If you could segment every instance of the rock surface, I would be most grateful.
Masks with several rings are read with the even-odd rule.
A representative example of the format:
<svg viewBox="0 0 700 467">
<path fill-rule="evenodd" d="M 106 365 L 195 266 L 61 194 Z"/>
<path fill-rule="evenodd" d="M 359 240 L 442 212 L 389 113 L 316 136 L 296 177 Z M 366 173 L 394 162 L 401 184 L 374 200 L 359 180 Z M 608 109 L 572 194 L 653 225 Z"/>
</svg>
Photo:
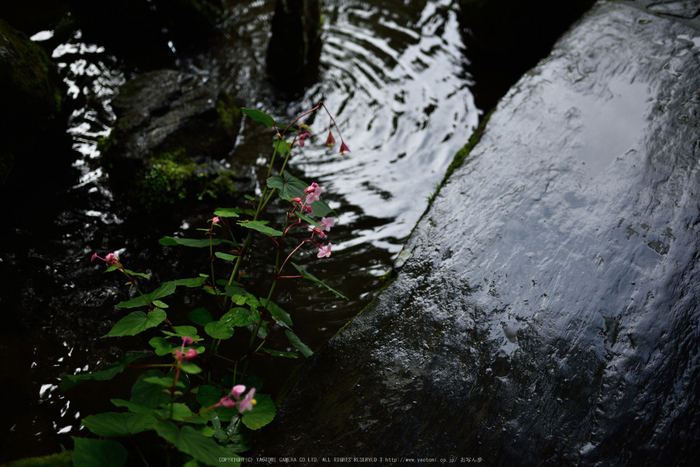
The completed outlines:
<svg viewBox="0 0 700 467">
<path fill-rule="evenodd" d="M 32 41 L 24 34 L 0 19 L 0 101 L 0 135 L 2 135 L 2 147 L 0 147 L 0 184 L 2 183 L 17 155 L 22 154 L 35 143 L 37 130 L 45 132 L 54 129 L 60 122 L 60 115 L 63 91 L 55 66 L 41 47 Z"/>
<path fill-rule="evenodd" d="M 386 458 L 413 458 L 420 466 L 426 458 L 483 462 L 488 465 L 685 465 L 700 453 L 698 429 L 700 354 L 698 258 L 700 254 L 700 30 L 621 3 L 601 2 L 558 42 L 551 55 L 528 73 L 504 97 L 488 123 L 482 139 L 447 182 L 411 236 L 397 262 L 398 278 L 362 313 L 308 361 L 252 455 L 314 457 L 320 465 L 323 457 L 346 456 L 376 457 L 378 466 L 391 463 Z"/>
<path fill-rule="evenodd" d="M 160 70 L 144 74 L 124 84 L 112 103 L 118 121 L 110 136 L 102 145 L 102 149 L 111 167 L 111 175 L 118 185 L 126 186 L 128 191 L 148 207 L 154 207 L 199 195 L 206 191 L 213 195 L 233 189 L 231 185 L 232 177 L 218 161 L 226 157 L 233 147 L 240 128 L 242 114 L 232 97 L 198 75 L 170 70 Z"/>
</svg>

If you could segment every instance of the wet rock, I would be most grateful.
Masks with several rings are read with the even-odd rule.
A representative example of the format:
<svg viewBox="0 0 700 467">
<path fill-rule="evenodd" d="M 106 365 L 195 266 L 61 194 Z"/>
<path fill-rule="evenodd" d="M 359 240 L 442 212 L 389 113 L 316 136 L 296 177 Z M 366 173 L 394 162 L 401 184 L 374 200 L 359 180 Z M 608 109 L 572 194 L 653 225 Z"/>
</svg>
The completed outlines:
<svg viewBox="0 0 700 467">
<path fill-rule="evenodd" d="M 233 183 L 235 175 L 225 169 L 219 161 L 225 158 L 232 149 L 239 130 L 242 116 L 240 109 L 229 94 L 208 83 L 205 78 L 193 74 L 168 70 L 162 70 L 142 75 L 124 84 L 111 104 L 118 119 L 110 136 L 100 146 L 109 164 L 111 177 L 116 185 L 128 192 L 144 206 L 149 207 L 172 204 L 180 200 L 232 194 L 235 190 Z"/>
<path fill-rule="evenodd" d="M 550 56 L 524 76 L 498 104 L 479 143 L 447 181 L 400 254 L 403 265 L 396 279 L 373 303 L 306 363 L 271 425 L 257 445 L 254 455 L 310 457 L 357 456 L 478 461 L 491 465 L 687 465 L 700 453 L 697 431 L 700 385 L 699 319 L 700 193 L 700 31 L 620 3 L 602 2 L 559 41 Z"/>
<path fill-rule="evenodd" d="M 58 127 L 63 94 L 61 84 L 54 65 L 40 46 L 33 42 L 23 33 L 18 31 L 0 19 L 0 101 L 0 129 L 2 129 L 2 147 L 0 147 L 0 182 L 1 184 L 17 155 L 25 153 L 35 142 L 37 132 L 46 132 Z"/>
<path fill-rule="evenodd" d="M 320 41 L 321 9 L 319 0 L 275 0 L 275 10 L 271 24 L 271 36 L 267 53 L 268 74 L 273 82 L 281 89 L 287 91 L 296 91 L 303 87 L 305 81 L 317 71 L 321 45 Z"/>
</svg>

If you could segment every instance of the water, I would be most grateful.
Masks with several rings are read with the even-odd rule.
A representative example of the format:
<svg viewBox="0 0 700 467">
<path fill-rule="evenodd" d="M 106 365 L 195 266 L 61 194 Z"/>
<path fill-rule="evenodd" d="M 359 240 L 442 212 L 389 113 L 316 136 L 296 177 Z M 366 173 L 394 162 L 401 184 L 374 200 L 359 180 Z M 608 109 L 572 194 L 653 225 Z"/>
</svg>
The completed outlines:
<svg viewBox="0 0 700 467">
<path fill-rule="evenodd" d="M 310 271 L 351 298 L 346 302 L 307 284 L 283 286 L 278 300 L 295 318 L 297 332 L 311 348 L 317 348 L 372 300 L 409 232 L 416 223 L 455 153 L 466 143 L 480 116 L 473 100 L 457 15 L 451 1 L 325 1 L 321 53 L 316 80 L 300 95 L 282 97 L 262 79 L 272 2 L 228 2 L 227 14 L 235 20 L 236 32 L 220 39 L 196 56 L 177 56 L 177 45 L 170 43 L 175 66 L 205 75 L 241 98 L 247 106 L 263 109 L 282 122 L 322 101 L 333 114 L 351 151 L 343 156 L 323 146 L 328 119 L 321 115 L 308 122 L 318 136 L 293 157 L 289 169 L 301 178 L 322 184 L 332 207 L 341 214 L 332 234 L 333 256 L 323 261 L 308 261 Z M 9 323 L 0 345 L 7 357 L 2 386 L 10 405 L 2 423 L 6 427 L 1 460 L 61 451 L 72 446 L 71 436 L 80 435 L 80 418 L 94 411 L 110 410 L 109 397 L 127 397 L 112 383 L 85 384 L 63 394 L 57 389 L 61 374 L 89 371 L 131 348 L 140 349 L 145 344 L 138 339 L 98 340 L 123 313 L 113 305 L 127 296 L 120 280 L 102 273 L 102 266 L 89 263 L 91 253 L 117 251 L 132 269 L 153 274 L 154 281 L 172 279 L 171 270 L 193 263 L 193 253 L 161 249 L 156 240 L 164 235 L 190 235 L 211 216 L 211 206 L 184 212 L 174 212 L 155 221 L 129 206 L 111 192 L 109 176 L 102 170 L 97 141 L 108 134 L 115 120 L 109 103 L 121 84 L 142 70 L 114 56 L 102 45 L 89 42 L 79 30 L 52 51 L 68 90 L 68 143 L 65 151 L 68 162 L 59 173 L 48 167 L 36 176 L 43 186 L 13 186 L 13 203 L 4 202 L 0 264 L 3 316 Z M 265 171 L 270 135 L 247 121 L 227 163 L 234 168 L 253 166 L 255 175 Z M 35 40 L 51 40 L 49 32 L 35 36 Z"/>
</svg>

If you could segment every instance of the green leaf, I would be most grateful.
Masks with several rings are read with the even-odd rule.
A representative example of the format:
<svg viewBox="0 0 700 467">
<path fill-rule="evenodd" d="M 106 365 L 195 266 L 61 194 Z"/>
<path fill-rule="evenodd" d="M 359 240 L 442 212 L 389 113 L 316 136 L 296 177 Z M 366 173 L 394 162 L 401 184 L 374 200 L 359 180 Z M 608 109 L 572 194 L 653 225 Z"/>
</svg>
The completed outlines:
<svg viewBox="0 0 700 467">
<path fill-rule="evenodd" d="M 94 415 L 89 415 L 82 420 L 81 424 L 89 429 L 93 433 L 99 436 L 106 437 L 128 436 L 153 429 L 156 419 L 153 415 L 145 414 L 107 412 Z"/>
<path fill-rule="evenodd" d="M 257 402 L 252 411 L 243 413 L 242 418 L 243 424 L 250 429 L 257 430 L 270 423 L 275 418 L 276 410 L 274 403 L 268 394 L 256 394 L 255 397 L 256 402 Z"/>
<path fill-rule="evenodd" d="M 233 463 L 227 463 L 224 465 L 239 465 L 242 459 L 218 444 L 212 439 L 203 435 L 191 427 L 187 426 L 183 426 L 181 430 L 173 423 L 166 420 L 156 422 L 155 428 L 156 432 L 162 437 L 177 447 L 180 451 L 190 455 L 200 462 L 212 466 L 220 466 L 219 458 L 237 458 Z"/>
<path fill-rule="evenodd" d="M 285 329 L 285 333 L 291 344 L 296 348 L 306 357 L 313 355 L 313 351 L 300 340 L 298 336 L 288 329 Z"/>
<path fill-rule="evenodd" d="M 268 188 L 275 188 L 279 190 L 279 196 L 283 199 L 290 201 L 295 198 L 302 198 L 304 195 L 304 190 L 309 185 L 285 171 L 282 175 L 275 175 L 268 178 L 267 182 Z M 319 218 L 335 212 L 324 200 L 318 200 L 311 204 L 314 216 Z M 318 226 L 315 222 L 305 217 L 301 216 L 306 221 Z"/>
<path fill-rule="evenodd" d="M 190 337 L 194 342 L 198 342 L 203 339 L 197 334 L 197 329 L 193 326 L 188 326 L 184 325 L 182 326 L 174 326 L 173 328 L 174 332 L 167 330 L 161 330 L 162 333 L 168 336 L 180 338 L 186 337 Z M 200 353 L 204 350 L 200 350 L 200 348 L 197 348 L 198 353 Z"/>
<path fill-rule="evenodd" d="M 294 214 L 297 216 L 301 219 L 315 227 L 322 229 L 320 225 L 314 220 L 298 212 Z"/>
<path fill-rule="evenodd" d="M 127 408 L 131 412 L 141 414 L 149 414 L 153 415 L 157 417 L 165 417 L 166 415 L 162 409 L 157 409 L 145 406 L 135 403 L 121 399 L 109 399 L 113 404 L 118 407 L 123 407 Z"/>
<path fill-rule="evenodd" d="M 283 137 L 281 138 L 277 138 L 276 143 L 275 141 L 276 147 L 276 149 L 279 154 L 283 155 L 290 151 L 291 147 Z"/>
<path fill-rule="evenodd" d="M 214 211 L 214 215 L 220 217 L 239 217 L 240 213 L 242 213 L 242 210 L 238 208 L 218 208 Z"/>
<path fill-rule="evenodd" d="M 292 358 L 298 358 L 298 355 L 296 353 L 290 352 L 279 351 L 262 347 L 260 350 L 261 351 L 277 357 Z"/>
<path fill-rule="evenodd" d="M 130 403 L 153 409 L 170 400 L 170 395 L 159 386 L 151 383 L 145 380 L 152 378 L 164 378 L 163 371 L 152 369 L 141 375 L 139 377 L 132 387 L 131 394 Z"/>
<path fill-rule="evenodd" d="M 200 417 L 191 418 L 194 414 L 190 408 L 186 405 L 181 403 L 173 403 L 172 406 L 172 419 L 176 421 L 182 421 L 189 418 L 188 422 L 195 423 L 206 423 L 206 420 Z M 171 413 L 171 404 L 165 404 L 163 407 L 165 412 L 169 414 Z"/>
<path fill-rule="evenodd" d="M 266 235 L 273 236 L 282 236 L 283 232 L 266 226 L 263 222 L 259 221 L 239 221 L 238 225 L 249 229 L 258 231 Z"/>
<path fill-rule="evenodd" d="M 285 171 L 280 175 L 276 175 L 272 176 L 267 179 L 267 184 L 269 188 L 275 188 L 279 190 L 279 196 L 283 199 L 290 201 L 295 198 L 299 197 L 300 198 L 304 196 L 304 190 L 308 185 L 290 174 L 289 172 Z"/>
<path fill-rule="evenodd" d="M 211 245 L 209 244 L 216 245 L 222 243 L 222 239 L 211 239 L 207 238 L 203 239 L 177 238 L 166 236 L 159 240 L 159 243 L 164 246 L 173 246 L 178 245 L 197 248 L 208 247 Z"/>
<path fill-rule="evenodd" d="M 218 339 L 225 340 L 230 338 L 233 336 L 234 332 L 231 325 L 224 321 L 213 321 L 205 324 L 204 330 L 207 334 L 213 338 Z"/>
<path fill-rule="evenodd" d="M 313 215 L 319 218 L 326 216 L 329 214 L 335 214 L 335 211 L 323 200 L 318 200 L 311 204 L 313 211 Z"/>
<path fill-rule="evenodd" d="M 162 377 L 152 376 L 143 379 L 144 382 L 166 388 L 172 388 L 174 381 L 174 377 Z M 175 388 L 179 388 L 186 389 L 185 385 L 179 378 Z"/>
<path fill-rule="evenodd" d="M 193 287 L 198 287 L 203 285 L 206 281 L 206 277 L 199 276 L 199 277 L 180 279 L 172 281 L 176 286 L 183 286 L 192 288 Z"/>
<path fill-rule="evenodd" d="M 163 337 L 155 337 L 149 340 L 149 344 L 154 348 L 156 355 L 161 356 L 170 355 L 175 347 L 171 344 Z"/>
<path fill-rule="evenodd" d="M 259 312 L 240 307 L 237 307 L 230 310 L 230 311 L 223 315 L 220 321 L 231 327 L 245 327 L 252 323 L 254 323 L 258 321 L 260 317 Z"/>
<path fill-rule="evenodd" d="M 236 295 L 240 295 L 242 296 L 246 294 L 246 290 L 242 287 L 238 285 L 225 285 L 225 291 L 227 296 L 232 297 Z"/>
<path fill-rule="evenodd" d="M 227 445 L 227 449 L 231 450 L 232 452 L 241 453 L 248 451 L 251 449 L 257 437 L 255 435 L 243 434 L 236 434 L 229 437 L 230 441 L 234 444 Z"/>
<path fill-rule="evenodd" d="M 163 309 L 169 308 L 169 306 L 163 302 L 159 300 L 153 300 L 153 302 L 152 302 L 155 307 Z"/>
<path fill-rule="evenodd" d="M 167 316 L 166 312 L 160 309 L 157 309 L 147 314 L 141 311 L 136 311 L 123 318 L 112 327 L 108 334 L 102 337 L 132 336 L 156 326 L 165 320 Z"/>
<path fill-rule="evenodd" d="M 72 455 L 74 466 L 79 467 L 92 467 L 96 466 L 105 467 L 121 467 L 126 463 L 127 457 L 127 450 L 119 442 L 112 440 L 101 440 L 72 437 L 74 444 L 74 450 Z"/>
<path fill-rule="evenodd" d="M 193 310 L 188 313 L 188 319 L 196 324 L 201 325 L 199 326 L 204 326 L 208 323 L 214 320 L 210 312 L 204 308 L 198 308 Z"/>
<path fill-rule="evenodd" d="M 199 385 L 199 391 L 196 397 L 197 402 L 201 404 L 202 408 L 206 408 L 218 403 L 223 396 L 223 391 L 217 387 L 213 385 Z"/>
<path fill-rule="evenodd" d="M 254 120 L 265 124 L 268 128 L 272 128 L 275 124 L 274 120 L 271 116 L 264 112 L 255 109 L 245 108 L 241 108 L 242 113 L 250 117 Z"/>
<path fill-rule="evenodd" d="M 130 364 L 135 361 L 150 356 L 147 354 L 140 353 L 138 354 L 128 354 L 121 357 L 117 361 L 117 362 L 105 365 L 97 371 L 85 374 L 71 375 L 64 375 L 59 385 L 60 391 L 65 391 L 78 384 L 84 381 L 91 380 L 97 380 L 102 381 L 111 379 L 116 375 L 122 372 Z"/>
<path fill-rule="evenodd" d="M 133 276 L 137 276 L 142 277 L 146 279 L 150 279 L 150 275 L 144 273 L 140 273 L 132 271 L 128 269 L 124 269 L 124 271 Z"/>
<path fill-rule="evenodd" d="M 288 326 L 294 326 L 290 315 L 273 302 L 269 300 L 267 307 L 267 309 L 270 313 L 275 321 L 280 321 Z M 263 304 L 266 299 L 261 297 L 260 300 Z"/>
<path fill-rule="evenodd" d="M 332 288 L 325 284 L 314 276 L 306 271 L 302 268 L 296 264 L 292 262 L 291 264 L 295 267 L 304 278 L 318 284 L 323 286 L 336 295 L 347 300 L 349 300 L 348 298 Z"/>
<path fill-rule="evenodd" d="M 131 308 L 148 305 L 146 299 L 151 302 L 169 295 L 175 292 L 176 288 L 176 284 L 175 281 L 170 281 L 160 284 L 162 285 L 149 294 L 145 294 L 145 298 L 141 296 L 136 297 L 130 300 L 121 302 L 115 306 L 119 308 Z"/>
<path fill-rule="evenodd" d="M 193 363 L 185 363 L 181 365 L 181 370 L 186 373 L 191 374 L 197 374 L 201 372 L 202 370 L 200 367 Z"/>
<path fill-rule="evenodd" d="M 215 252 L 215 256 L 221 259 L 228 261 L 234 261 L 239 257 L 237 256 L 221 252 Z"/>
</svg>

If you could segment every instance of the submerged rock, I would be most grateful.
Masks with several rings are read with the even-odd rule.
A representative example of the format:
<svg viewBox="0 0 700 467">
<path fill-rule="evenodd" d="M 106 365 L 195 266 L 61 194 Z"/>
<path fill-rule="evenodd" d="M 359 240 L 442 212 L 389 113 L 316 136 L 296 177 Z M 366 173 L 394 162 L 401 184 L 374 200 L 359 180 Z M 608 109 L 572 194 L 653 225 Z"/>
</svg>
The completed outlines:
<svg viewBox="0 0 700 467">
<path fill-rule="evenodd" d="M 377 464 L 388 464 L 387 458 L 471 461 L 492 465 L 684 465 L 700 453 L 697 423 L 700 405 L 700 317 L 698 259 L 700 255 L 700 59 L 700 31 L 619 3 L 600 3 L 560 40 L 550 56 L 524 76 L 502 100 L 487 125 L 481 141 L 448 180 L 406 244 L 398 277 L 371 305 L 307 362 L 267 431 L 256 446 L 255 455 L 317 457 L 350 456 L 377 457 Z"/>
<path fill-rule="evenodd" d="M 235 175 L 228 171 L 218 161 L 226 157 L 232 149 L 240 127 L 242 113 L 230 95 L 209 84 L 205 79 L 197 75 L 169 70 L 162 70 L 142 75 L 126 83 L 112 102 L 118 120 L 109 138 L 102 142 L 101 147 L 110 166 L 112 179 L 144 206 L 151 208 L 174 203 L 179 200 L 231 194 L 236 190 L 233 184 Z"/>
</svg>

